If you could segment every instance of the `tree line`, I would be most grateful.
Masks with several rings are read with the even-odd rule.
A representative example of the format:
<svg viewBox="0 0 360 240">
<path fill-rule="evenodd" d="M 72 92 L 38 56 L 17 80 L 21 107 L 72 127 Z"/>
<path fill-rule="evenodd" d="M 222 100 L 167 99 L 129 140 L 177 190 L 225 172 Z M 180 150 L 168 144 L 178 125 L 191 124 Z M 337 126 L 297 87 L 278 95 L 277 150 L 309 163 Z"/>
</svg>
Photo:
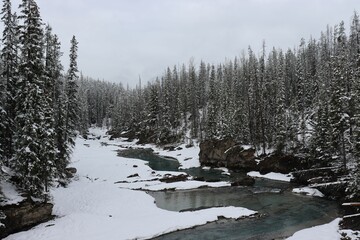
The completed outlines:
<svg viewBox="0 0 360 240">
<path fill-rule="evenodd" d="M 240 56 L 217 65 L 200 62 L 199 67 L 192 61 L 185 65 L 169 67 L 154 81 L 141 86 L 141 80 L 135 89 L 125 88 L 120 84 L 114 84 L 82 78 L 80 101 L 89 106 L 83 112 L 81 121 L 85 130 L 91 123 L 101 126 L 105 122 L 111 126 L 112 132 L 138 138 L 142 142 L 151 142 L 159 144 L 166 144 L 195 138 L 199 140 L 231 137 L 244 144 L 249 144 L 266 153 L 269 148 L 279 153 L 297 154 L 309 158 L 313 166 L 336 166 L 351 172 L 357 176 L 353 188 L 359 192 L 359 169 L 360 142 L 360 26 L 358 13 L 354 12 L 348 33 L 343 22 L 322 32 L 319 39 L 301 40 L 297 48 L 284 51 L 280 49 L 267 49 L 264 43 L 260 54 L 255 54 L 251 47 Z"/>
<path fill-rule="evenodd" d="M 34 0 L 22 0 L 19 6 L 19 15 L 12 11 L 12 5 L 10 0 L 3 0 L 3 6 L 1 12 L 1 20 L 4 26 L 2 40 L 0 71 L 0 159 L 1 169 L 0 174 L 4 177 L 9 170 L 15 173 L 12 177 L 20 188 L 31 196 L 42 197 L 47 200 L 49 188 L 56 180 L 66 181 L 66 168 L 70 160 L 70 156 L 76 135 L 79 108 L 77 88 L 78 82 L 77 55 L 78 43 L 74 36 L 71 41 L 70 58 L 70 65 L 68 70 L 65 74 L 60 59 L 62 55 L 58 36 L 53 33 L 50 25 L 45 26 L 41 18 L 38 5 Z"/>
</svg>

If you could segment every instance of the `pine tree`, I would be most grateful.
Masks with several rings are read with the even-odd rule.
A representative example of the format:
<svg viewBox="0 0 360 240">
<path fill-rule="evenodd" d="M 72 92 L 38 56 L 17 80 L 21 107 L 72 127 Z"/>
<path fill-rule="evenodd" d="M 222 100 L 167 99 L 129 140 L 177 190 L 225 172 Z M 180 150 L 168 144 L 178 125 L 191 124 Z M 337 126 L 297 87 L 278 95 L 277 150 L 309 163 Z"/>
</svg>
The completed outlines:
<svg viewBox="0 0 360 240">
<path fill-rule="evenodd" d="M 45 82 L 46 90 L 45 94 L 48 99 L 48 103 L 51 105 L 50 109 L 45 113 L 48 120 L 48 129 L 52 129 L 49 142 L 48 141 L 49 148 L 48 152 L 51 152 L 52 148 L 57 150 L 49 156 L 49 159 L 53 159 L 55 165 L 56 173 L 57 178 L 63 179 L 65 175 L 64 172 L 67 160 L 65 160 L 63 155 L 68 148 L 67 143 L 64 137 L 65 133 L 64 128 L 65 130 L 65 109 L 64 100 L 65 102 L 63 87 L 63 80 L 61 72 L 63 69 L 60 59 L 62 55 L 60 48 L 60 44 L 57 35 L 52 34 L 52 30 L 49 24 L 46 28 L 45 41 Z"/>
<path fill-rule="evenodd" d="M 60 97 L 60 105 L 64 100 L 64 112 L 62 112 L 63 107 L 59 107 L 58 118 L 59 123 L 58 134 L 58 142 L 59 148 L 57 169 L 59 173 L 64 173 L 65 169 L 68 164 L 70 160 L 70 156 L 72 149 L 75 145 L 76 129 L 79 116 L 78 115 L 79 111 L 78 100 L 78 86 L 77 84 L 78 78 L 77 57 L 78 43 L 74 35 L 71 41 L 70 55 L 69 53 L 70 62 L 70 66 L 66 77 L 65 90 L 65 96 Z"/>
<path fill-rule="evenodd" d="M 348 79 L 348 72 L 346 62 L 347 62 L 346 37 L 344 28 L 344 24 L 342 21 L 339 26 L 339 30 L 337 34 L 335 34 L 336 44 L 335 54 L 332 59 L 332 63 L 333 75 L 330 85 L 330 95 L 331 93 L 330 102 L 330 118 L 332 130 L 332 140 L 333 146 L 336 151 L 335 153 L 338 158 L 342 160 L 342 165 L 344 169 L 346 169 L 347 157 L 346 132 L 349 127 L 348 100 L 349 98 L 348 93 L 346 88 Z"/>
<path fill-rule="evenodd" d="M 16 130 L 14 164 L 15 171 L 19 178 L 19 185 L 32 195 L 40 196 L 46 193 L 53 177 L 54 169 L 54 164 L 52 156 L 54 152 L 52 148 L 49 144 L 51 135 L 53 130 L 49 128 L 48 118 L 45 111 L 50 109 L 48 99 L 46 95 L 43 60 L 43 36 L 42 23 L 37 4 L 32 0 L 23 0 L 20 5 L 21 11 L 20 19 L 24 21 L 20 27 L 20 43 L 21 55 L 19 69 L 19 80 L 17 84 L 16 103 L 17 101 L 15 122 L 18 124 Z"/>
<path fill-rule="evenodd" d="M 275 129 L 276 132 L 275 137 L 275 147 L 278 152 L 282 152 L 283 150 L 287 151 L 286 147 L 287 135 L 286 107 L 286 98 L 285 91 L 286 93 L 285 76 L 285 59 L 281 51 L 279 54 L 279 62 L 277 68 L 278 73 L 276 77 L 278 93 L 276 96 L 276 100 Z"/>
<path fill-rule="evenodd" d="M 217 94 L 216 81 L 215 68 L 212 64 L 211 69 L 209 84 L 209 96 L 207 114 L 206 139 L 215 139 L 217 136 L 217 125 L 218 119 L 219 105 L 218 92 Z"/>
<path fill-rule="evenodd" d="M 16 15 L 11 13 L 11 4 L 10 0 L 3 0 L 3 7 L 1 13 L 2 17 L 1 19 L 4 24 L 4 28 L 2 40 L 3 47 L 1 51 L 2 68 L 1 77 L 1 102 L 2 104 L 0 112 L 1 125 L 0 130 L 1 134 L 0 143 L 3 147 L 4 159 L 10 160 L 14 152 L 14 145 L 15 109 L 16 103 L 14 98 L 16 89 L 15 84 L 18 78 L 18 32 Z"/>
</svg>

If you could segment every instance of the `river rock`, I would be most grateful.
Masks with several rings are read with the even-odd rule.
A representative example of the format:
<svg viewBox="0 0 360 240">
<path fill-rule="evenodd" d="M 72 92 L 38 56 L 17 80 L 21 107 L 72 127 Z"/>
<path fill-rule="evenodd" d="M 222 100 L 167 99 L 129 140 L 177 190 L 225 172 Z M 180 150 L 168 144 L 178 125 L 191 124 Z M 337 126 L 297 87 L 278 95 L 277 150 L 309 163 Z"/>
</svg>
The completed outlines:
<svg viewBox="0 0 360 240">
<path fill-rule="evenodd" d="M 161 182 L 170 183 L 175 182 L 186 181 L 188 179 L 188 175 L 182 174 L 178 175 L 166 175 L 162 178 L 160 180 Z"/>
<path fill-rule="evenodd" d="M 36 225 L 47 221 L 53 218 L 52 214 L 53 204 L 49 203 L 43 203 L 35 202 L 29 199 L 27 199 L 17 204 L 2 206 L 0 206 L 0 210 L 5 214 L 6 218 L 1 221 L 5 224 L 5 228 L 0 228 L 0 238 L 4 238 L 10 234 L 21 231 L 26 230 Z"/>
<path fill-rule="evenodd" d="M 296 170 L 302 169 L 301 164 L 301 159 L 294 156 L 288 155 L 284 155 L 274 154 L 264 158 L 258 165 L 259 170 L 261 174 L 266 174 L 270 172 L 276 172 L 280 173 L 287 174 Z"/>
<path fill-rule="evenodd" d="M 245 149 L 235 141 L 231 138 L 226 138 L 222 140 L 206 140 L 200 143 L 200 150 L 199 157 L 201 165 L 205 166 L 218 167 L 226 167 L 230 169 L 256 170 L 257 166 L 255 159 L 255 151 L 253 148 Z"/>
<path fill-rule="evenodd" d="M 73 167 L 69 167 L 65 169 L 65 173 L 68 179 L 69 178 L 73 178 L 77 172 L 77 169 Z"/>
<path fill-rule="evenodd" d="M 253 186 L 255 183 L 255 179 L 249 176 L 246 176 L 246 177 L 240 180 L 238 180 L 234 182 L 231 183 L 231 186 Z"/>
</svg>

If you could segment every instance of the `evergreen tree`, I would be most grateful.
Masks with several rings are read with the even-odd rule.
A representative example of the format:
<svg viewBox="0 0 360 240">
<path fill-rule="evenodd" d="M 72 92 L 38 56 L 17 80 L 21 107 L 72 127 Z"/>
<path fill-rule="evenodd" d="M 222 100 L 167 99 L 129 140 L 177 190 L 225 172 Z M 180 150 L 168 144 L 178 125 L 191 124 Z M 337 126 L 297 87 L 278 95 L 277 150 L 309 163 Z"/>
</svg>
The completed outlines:
<svg viewBox="0 0 360 240">
<path fill-rule="evenodd" d="M 78 86 L 77 84 L 78 78 L 77 57 L 78 43 L 74 35 L 71 41 L 71 45 L 69 59 L 70 57 L 70 66 L 66 78 L 65 90 L 64 103 L 64 113 L 58 113 L 59 115 L 58 121 L 61 121 L 57 124 L 59 124 L 58 143 L 62 144 L 59 150 L 57 168 L 60 173 L 64 173 L 65 169 L 68 164 L 70 160 L 70 155 L 75 144 L 76 131 L 77 123 L 79 118 L 78 113 L 79 113 L 78 98 Z M 62 120 L 62 116 L 60 116 L 64 114 L 64 120 Z M 65 128 L 60 129 L 62 125 Z M 61 107 L 59 110 L 61 111 Z"/>
<path fill-rule="evenodd" d="M 45 113 L 48 120 L 48 129 L 54 129 L 51 133 L 51 138 L 48 144 L 50 146 L 49 153 L 52 149 L 56 149 L 56 152 L 49 156 L 49 159 L 53 158 L 53 161 L 55 165 L 56 173 L 56 177 L 63 179 L 65 176 L 66 158 L 64 154 L 68 148 L 67 143 L 64 137 L 65 135 L 65 112 L 63 84 L 63 80 L 61 72 L 63 69 L 60 59 L 62 55 L 60 48 L 60 44 L 57 35 L 52 34 L 52 30 L 49 24 L 46 28 L 45 41 L 45 80 L 46 90 L 45 94 L 48 99 L 48 103 L 51 105 L 50 109 Z"/>
<path fill-rule="evenodd" d="M 209 84 L 209 96 L 207 113 L 207 117 L 206 138 L 208 139 L 215 139 L 217 136 L 217 125 L 218 119 L 219 103 L 217 90 L 216 85 L 215 67 L 212 64 L 211 69 Z"/>
<path fill-rule="evenodd" d="M 12 13 L 10 0 L 3 0 L 3 7 L 1 13 L 2 17 L 1 19 L 4 24 L 4 28 L 2 40 L 3 47 L 1 51 L 2 68 L 1 77 L 1 102 L 2 104 L 0 112 L 1 125 L 0 128 L 0 145 L 2 145 L 4 157 L 8 161 L 12 156 L 14 152 L 15 110 L 16 103 L 14 97 L 16 92 L 16 88 L 15 84 L 18 78 L 18 37 L 17 20 L 16 15 Z"/>
<path fill-rule="evenodd" d="M 15 143 L 14 167 L 20 181 L 19 185 L 32 195 L 42 195 L 46 193 L 53 177 L 54 169 L 53 155 L 54 151 L 50 143 L 53 130 L 49 128 L 49 121 L 45 111 L 49 110 L 49 100 L 46 96 L 43 60 L 43 36 L 42 23 L 37 4 L 32 0 L 23 0 L 20 5 L 21 11 L 20 19 L 24 22 L 20 26 L 20 45 L 21 55 L 19 69 L 19 80 L 17 83 L 16 104 L 16 116 L 15 120 L 17 124 Z"/>
<path fill-rule="evenodd" d="M 349 127 L 348 100 L 349 98 L 348 93 L 346 88 L 348 79 L 347 66 L 346 64 L 347 60 L 346 38 L 343 21 L 339 26 L 339 31 L 335 34 L 336 44 L 335 54 L 332 60 L 333 75 L 330 86 L 331 95 L 330 100 L 330 118 L 332 130 L 332 140 L 333 146 L 335 150 L 334 153 L 336 157 L 342 160 L 342 166 L 346 169 L 347 158 L 346 139 L 346 131 Z"/>
</svg>

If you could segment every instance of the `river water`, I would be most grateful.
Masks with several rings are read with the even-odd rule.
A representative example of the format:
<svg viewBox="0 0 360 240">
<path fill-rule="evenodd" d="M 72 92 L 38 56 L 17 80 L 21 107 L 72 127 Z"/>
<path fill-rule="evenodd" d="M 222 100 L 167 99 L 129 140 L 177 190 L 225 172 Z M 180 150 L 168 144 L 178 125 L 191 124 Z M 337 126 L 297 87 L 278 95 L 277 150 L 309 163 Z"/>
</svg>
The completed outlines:
<svg viewBox="0 0 360 240">
<path fill-rule="evenodd" d="M 258 212 L 260 216 L 255 218 L 236 220 L 226 220 L 208 224 L 191 229 L 172 233 L 161 236 L 154 239 L 169 240 L 182 239 L 186 240 L 231 239 L 282 239 L 293 234 L 296 231 L 316 225 L 328 223 L 338 216 L 338 206 L 335 202 L 317 198 L 294 194 L 291 191 L 294 186 L 290 183 L 261 179 L 256 179 L 255 186 L 249 187 L 204 188 L 200 189 L 169 191 L 149 192 L 150 195 L 154 197 L 157 205 L 160 208 L 172 211 L 185 211 L 202 208 L 212 207 L 229 206 L 244 207 Z M 149 166 L 155 170 L 174 171 L 178 171 L 179 164 L 176 160 L 162 157 L 154 154 L 150 151 L 146 150 L 131 150 L 125 154 L 128 157 L 139 158 L 149 162 Z M 190 175 L 212 181 L 219 180 L 232 181 L 246 176 L 246 173 L 233 173 L 229 176 L 223 174 L 218 170 L 204 170 L 200 168 L 185 170 Z"/>
</svg>

